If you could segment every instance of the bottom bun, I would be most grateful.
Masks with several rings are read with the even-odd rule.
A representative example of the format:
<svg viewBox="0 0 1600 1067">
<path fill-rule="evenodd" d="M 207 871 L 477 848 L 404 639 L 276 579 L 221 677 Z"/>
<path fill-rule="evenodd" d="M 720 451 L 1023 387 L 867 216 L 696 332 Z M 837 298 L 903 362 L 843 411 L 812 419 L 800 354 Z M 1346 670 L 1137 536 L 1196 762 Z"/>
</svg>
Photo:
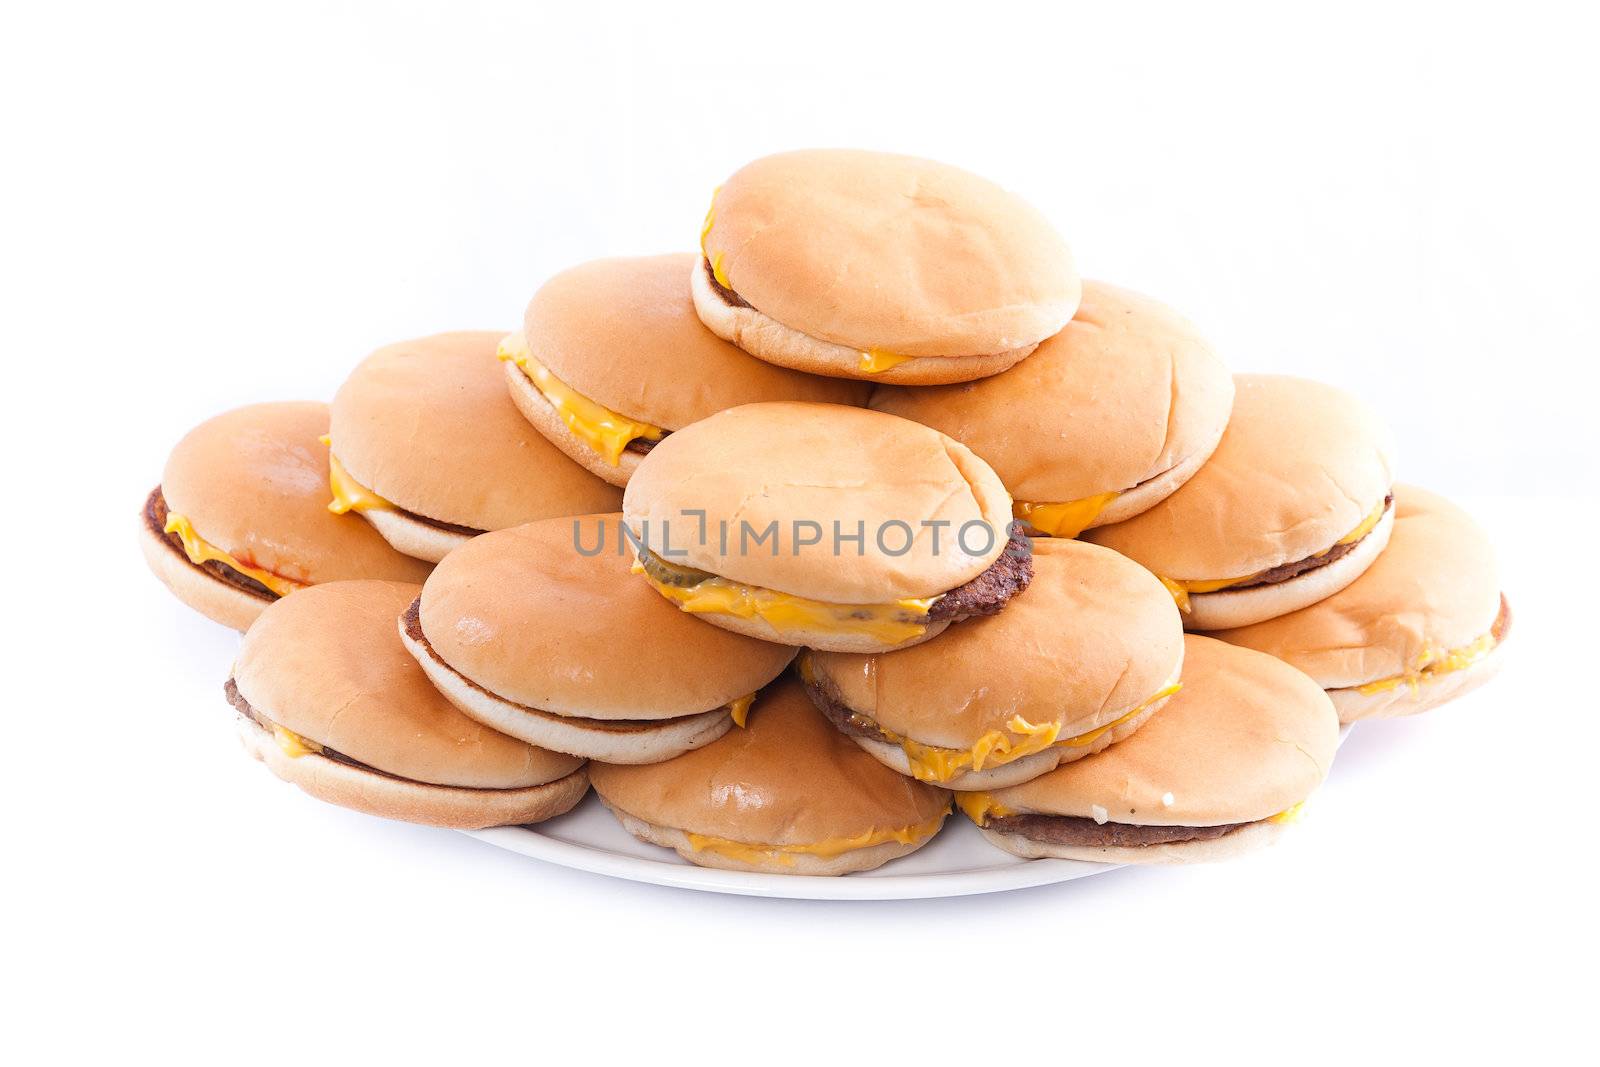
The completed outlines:
<svg viewBox="0 0 1600 1067">
<path fill-rule="evenodd" d="M 1220 427 L 1215 436 L 1193 454 L 1163 472 L 1153 476 L 1121 493 L 1106 506 L 1086 528 L 1091 528 L 1119 523 L 1144 512 L 1171 495 L 1194 475 L 1212 454 L 1220 441 L 1225 427 Z"/>
<path fill-rule="evenodd" d="M 1203 631 L 1242 627 L 1282 616 L 1328 598 L 1351 584 L 1368 569 L 1388 543 L 1394 524 L 1394 508 L 1391 504 L 1376 526 L 1349 551 L 1338 559 L 1282 582 L 1240 589 L 1190 595 L 1190 611 L 1183 616 L 1185 629 Z"/>
<path fill-rule="evenodd" d="M 431 524 L 398 508 L 365 510 L 357 513 L 369 522 L 392 547 L 403 554 L 432 563 L 438 563 L 452 550 L 469 540 L 473 535 Z"/>
<path fill-rule="evenodd" d="M 731 305 L 711 287 L 703 260 L 696 259 L 691 278 L 691 291 L 698 317 L 711 332 L 767 363 L 824 376 L 899 385 L 936 385 L 972 381 L 998 374 L 1022 361 L 1038 347 L 1037 343 L 994 354 L 914 357 L 875 374 L 860 370 L 861 350 L 816 338 L 787 326 L 753 308 Z"/>
<path fill-rule="evenodd" d="M 1041 776 L 1064 764 L 1099 752 L 1134 733 L 1166 703 L 1162 699 L 1134 717 L 1107 730 L 1089 744 L 1081 746 L 1057 745 L 1006 764 L 960 774 L 949 781 L 933 783 L 942 788 L 960 791 L 990 791 L 1020 784 Z M 852 735 L 852 740 L 880 762 L 902 774 L 914 777 L 907 754 L 901 746 L 892 742 Z"/>
<path fill-rule="evenodd" d="M 507 735 L 548 750 L 624 765 L 659 763 L 710 743 L 725 734 L 734 723 L 727 707 L 661 721 L 603 720 L 563 716 L 509 701 L 475 684 L 444 661 L 427 643 L 410 636 L 402 616 L 398 624 L 401 640 L 438 690 L 460 711 L 477 721 Z"/>
<path fill-rule="evenodd" d="M 314 753 L 293 757 L 286 754 L 269 731 L 256 722 L 240 714 L 236 719 L 243 747 L 278 777 L 321 801 L 386 818 L 455 829 L 480 829 L 495 826 L 533 824 L 573 809 L 588 790 L 588 774 L 584 766 L 550 783 L 519 789 L 478 789 L 414 782 L 345 763 Z"/>
<path fill-rule="evenodd" d="M 1273 844 L 1288 824 L 1261 821 L 1249 824 L 1218 838 L 1143 846 L 1077 846 L 1045 843 L 1016 834 L 987 829 L 980 831 L 997 847 L 1025 859 L 1056 858 L 1105 863 L 1167 865 L 1214 861 L 1228 859 Z"/>
<path fill-rule="evenodd" d="M 573 432 L 523 370 L 514 362 L 507 360 L 504 365 L 510 396 L 520 413 L 547 439 L 571 459 L 599 478 L 615 486 L 624 487 L 644 457 L 642 453 L 625 449 L 619 457 L 619 464 L 614 466 L 600 453 Z"/>
<path fill-rule="evenodd" d="M 245 631 L 276 598 L 268 598 L 234 586 L 192 563 L 182 550 L 165 537 L 156 533 L 141 514 L 140 531 L 140 548 L 150 569 L 180 601 L 215 622 L 241 632 Z"/>
<path fill-rule="evenodd" d="M 1494 678 L 1504 664 L 1503 645 L 1497 644 L 1490 652 L 1472 666 L 1436 676 L 1424 676 L 1415 684 L 1402 683 L 1380 691 L 1364 693 L 1357 687 L 1327 690 L 1343 725 L 1363 720 L 1404 717 L 1433 709 L 1471 692 Z"/>
<path fill-rule="evenodd" d="M 891 841 L 865 847 L 826 857 L 801 853 L 774 854 L 757 862 L 748 862 L 721 854 L 710 849 L 695 849 L 684 831 L 650 823 L 615 808 L 602 795 L 601 800 L 631 835 L 644 842 L 673 849 L 685 860 L 698 866 L 727 870 L 791 875 L 836 876 L 874 869 L 890 861 L 914 852 L 938 835 L 933 833 L 909 844 Z"/>
</svg>

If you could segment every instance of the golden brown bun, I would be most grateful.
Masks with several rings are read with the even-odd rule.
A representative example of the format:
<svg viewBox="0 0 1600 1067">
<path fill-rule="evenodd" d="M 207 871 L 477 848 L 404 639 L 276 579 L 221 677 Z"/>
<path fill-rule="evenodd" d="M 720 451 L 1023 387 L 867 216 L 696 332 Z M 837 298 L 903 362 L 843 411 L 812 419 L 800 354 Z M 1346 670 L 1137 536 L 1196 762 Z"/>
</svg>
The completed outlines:
<svg viewBox="0 0 1600 1067">
<path fill-rule="evenodd" d="M 744 729 L 733 729 L 711 745 L 663 763 L 634 767 L 592 765 L 594 788 L 612 809 L 654 825 L 755 845 L 803 845 L 859 837 L 873 831 L 902 830 L 938 819 L 949 805 L 949 793 L 890 771 L 849 741 L 816 712 L 798 681 L 789 675 L 759 695 Z"/>
<path fill-rule="evenodd" d="M 1017 812 L 1101 819 L 1120 823 L 1155 826 L 1210 826 L 1267 819 L 1305 800 L 1326 776 L 1338 743 L 1339 720 L 1326 694 L 1305 675 L 1273 657 L 1200 636 L 1186 635 L 1182 688 L 1143 728 L 1119 744 L 1018 786 L 994 792 L 993 800 Z"/>
<path fill-rule="evenodd" d="M 754 308 L 731 304 L 713 289 L 703 263 L 697 263 L 690 276 L 690 292 L 696 313 L 710 332 L 771 364 L 819 376 L 907 385 L 937 385 L 975 380 L 1005 371 L 1030 355 L 1038 346 L 1031 344 L 993 354 L 916 357 L 879 371 L 862 370 L 862 350 L 820 339 L 786 326 Z"/>
<path fill-rule="evenodd" d="M 1018 197 L 981 178 L 948 165 L 910 157 L 851 150 L 805 150 L 769 156 L 750 163 L 728 179 L 715 196 L 702 244 L 708 259 L 720 262 L 730 288 L 768 317 L 799 332 L 856 350 L 874 348 L 921 357 L 988 355 L 1033 345 L 1056 332 L 1071 318 L 1080 297 L 1080 283 L 1066 244 L 1042 216 Z"/>
<path fill-rule="evenodd" d="M 1178 467 L 1192 473 L 1216 445 L 1228 420 L 1235 386 L 1226 366 L 1191 324 L 1163 304 L 1128 290 L 1093 281 L 1084 283 L 1083 299 L 1072 322 L 1012 369 L 977 382 L 927 388 L 882 387 L 875 390 L 869 406 L 930 426 L 969 446 L 994 467 L 1014 499 L 1035 502 L 1065 502 L 1131 489 Z M 1140 494 L 1138 511 L 1150 507 L 1181 485 L 1183 479 L 1165 479 L 1161 495 Z M 1103 514 L 1094 525 L 1130 517 L 1138 512 L 1125 507 Z"/>
<path fill-rule="evenodd" d="M 631 530 L 659 556 L 733 580 L 831 603 L 870 604 L 946 593 L 987 569 L 1005 549 L 1012 505 L 997 475 L 968 448 L 924 426 L 878 412 L 839 406 L 784 402 L 744 406 L 719 413 L 674 434 L 655 447 L 629 482 L 622 507 Z M 890 522 L 905 522 L 918 537 L 909 552 L 895 557 L 879 548 L 877 532 Z M 865 523 L 864 555 L 845 543 L 842 554 L 833 552 L 833 521 L 848 535 Z M 740 552 L 742 521 L 757 535 L 775 521 L 778 538 Z M 818 523 L 822 542 L 807 546 L 795 545 L 796 521 Z M 887 526 L 883 541 L 897 551 L 906 539 L 901 526 Z M 937 553 L 925 521 L 944 521 Z M 961 550 L 955 533 L 970 522 L 967 544 L 977 555 Z M 707 536 L 701 545 L 695 509 L 703 509 Z M 720 523 L 727 523 L 728 551 L 719 544 Z"/>
<path fill-rule="evenodd" d="M 236 717 L 241 741 L 248 753 L 265 764 L 273 774 L 319 800 L 380 817 L 456 829 L 479 829 L 491 826 L 534 824 L 564 813 L 579 803 L 589 787 L 584 766 L 550 783 L 515 789 L 491 790 L 432 785 L 394 778 L 313 754 L 290 758 L 266 729 L 244 716 Z"/>
<path fill-rule="evenodd" d="M 142 512 L 139 517 L 139 541 L 142 554 L 153 573 L 184 604 L 220 625 L 242 632 L 273 602 L 272 598 L 251 593 L 217 578 L 204 569 L 189 562 L 183 551 L 166 538 L 152 531 Z"/>
<path fill-rule="evenodd" d="M 233 680 L 250 707 L 273 723 L 379 771 L 416 782 L 481 790 L 517 789 L 541 785 L 569 775 L 582 764 L 577 758 L 540 749 L 490 730 L 461 714 L 433 687 L 395 635 L 394 622 L 421 590 L 411 583 L 364 581 L 332 583 L 303 590 L 269 607 L 246 634 L 233 669 Z"/>
<path fill-rule="evenodd" d="M 1190 608 L 1183 616 L 1188 630 L 1208 631 L 1252 625 L 1298 610 L 1333 595 L 1353 582 L 1381 556 L 1393 529 L 1393 510 L 1391 506 L 1369 534 L 1344 555 L 1329 564 L 1314 568 L 1286 581 L 1242 588 L 1189 595 Z"/>
<path fill-rule="evenodd" d="M 616 510 L 621 494 L 577 465 L 527 423 L 511 400 L 496 353 L 501 332 L 465 331 L 416 339 L 379 349 L 360 364 L 337 392 L 332 405 L 332 450 L 355 481 L 406 510 L 431 519 L 479 530 L 499 529 L 542 518 Z"/>
<path fill-rule="evenodd" d="M 1411 485 L 1395 486 L 1395 523 L 1387 548 L 1369 568 L 1344 589 L 1308 607 L 1256 625 L 1214 632 L 1216 638 L 1274 655 L 1302 670 L 1325 689 L 1352 687 L 1413 672 L 1429 657 L 1466 646 L 1489 632 L 1501 610 L 1501 591 L 1493 551 L 1485 534 L 1467 514 L 1442 497 Z"/>
<path fill-rule="evenodd" d="M 476 538 L 440 563 L 421 595 L 421 629 L 436 652 L 451 668 L 502 699 L 558 715 L 603 719 L 663 720 L 716 710 L 772 681 L 793 658 L 793 649 L 732 634 L 679 611 L 631 571 L 631 555 L 622 548 L 619 515 L 544 520 Z M 603 540 L 603 550 L 586 557 L 577 549 L 593 550 Z"/>
<path fill-rule="evenodd" d="M 1169 865 L 1226 860 L 1273 844 L 1287 828 L 1285 823 L 1256 822 L 1215 839 L 1140 846 L 1078 846 L 1039 841 L 1016 834 L 985 828 L 981 831 L 989 841 L 1004 850 L 1025 859 L 1052 858 L 1121 864 Z"/>
<path fill-rule="evenodd" d="M 1126 521 L 1088 531 L 1085 538 L 1124 553 L 1162 577 L 1179 580 L 1211 580 L 1244 577 L 1321 552 L 1358 527 L 1381 502 L 1393 484 L 1393 447 L 1389 432 L 1365 403 L 1334 387 L 1302 379 L 1270 375 L 1238 375 L 1229 425 L 1214 453 L 1193 477 L 1157 505 Z"/>
<path fill-rule="evenodd" d="M 1182 623 L 1171 596 L 1149 572 L 1114 552 L 1078 541 L 1042 538 L 1034 544 L 1034 578 L 1027 591 L 997 615 L 969 620 L 935 642 L 876 655 L 815 652 L 808 657 L 811 669 L 845 704 L 891 732 L 931 746 L 966 750 L 991 731 L 1003 731 L 1016 715 L 1033 723 L 1062 722 L 1061 739 L 1088 732 L 1119 718 L 1177 678 L 1184 654 Z"/>
<path fill-rule="evenodd" d="M 674 431 L 726 408 L 754 402 L 788 400 L 857 405 L 866 403 L 867 385 L 799 373 L 758 360 L 709 332 L 697 317 L 684 280 L 701 257 L 687 253 L 594 260 L 555 275 L 535 294 L 525 313 L 524 330 L 531 354 L 565 384 L 594 401 L 632 419 Z"/>
<path fill-rule="evenodd" d="M 242 562 L 303 584 L 366 578 L 421 582 L 431 568 L 394 550 L 371 527 L 352 516 L 329 513 L 328 449 L 319 440 L 329 425 L 329 406 L 314 402 L 278 402 L 241 407 L 213 418 L 191 430 L 170 453 L 160 486 L 170 512 L 188 518 L 199 537 Z"/>
</svg>

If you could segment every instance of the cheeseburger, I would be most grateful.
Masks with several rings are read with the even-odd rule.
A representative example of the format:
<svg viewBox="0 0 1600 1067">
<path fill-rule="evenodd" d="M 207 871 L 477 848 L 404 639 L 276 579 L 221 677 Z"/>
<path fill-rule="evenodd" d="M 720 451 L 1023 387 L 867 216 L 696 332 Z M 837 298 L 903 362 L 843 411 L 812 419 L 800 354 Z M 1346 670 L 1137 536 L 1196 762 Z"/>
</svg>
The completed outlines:
<svg viewBox="0 0 1600 1067">
<path fill-rule="evenodd" d="M 529 421 L 568 456 L 611 484 L 623 487 L 645 454 L 667 434 L 724 409 L 755 401 L 794 400 L 861 405 L 869 387 L 861 383 L 809 375 L 757 360 L 708 331 L 697 318 L 684 279 L 697 258 L 687 253 L 641 258 L 604 259 L 586 263 L 555 276 L 537 292 L 527 308 L 523 330 L 502 340 L 500 353 L 513 402 Z"/>
<path fill-rule="evenodd" d="M 145 559 L 158 578 L 183 602 L 218 623 L 243 631 L 274 601 L 309 584 L 339 580 L 373 578 L 420 582 L 429 571 L 428 564 L 396 552 L 364 522 L 328 513 L 326 506 L 330 454 L 320 439 L 328 430 L 328 406 L 313 402 L 261 403 L 231 411 L 197 426 L 180 441 L 168 459 L 160 484 L 148 495 L 141 515 L 140 540 Z"/>
<path fill-rule="evenodd" d="M 617 515 L 539 521 L 478 537 L 446 557 L 398 621 L 404 643 L 439 690 L 468 716 L 533 745 L 616 763 L 653 763 L 708 744 L 744 718 L 756 691 L 784 670 L 794 650 L 709 627 L 673 609 L 632 574 Z"/>
<path fill-rule="evenodd" d="M 1185 636 L 1184 685 L 1164 710 L 1130 738 L 1101 752 L 1006 790 L 957 794 L 957 803 L 995 845 L 1024 858 L 1049 857 L 1127 863 L 1177 863 L 1224 858 L 1270 842 L 1297 817 L 1304 801 L 1326 776 L 1338 743 L 1339 720 L 1326 695 L 1306 676 L 1275 658 L 1204 637 Z"/>
<path fill-rule="evenodd" d="M 804 875 L 837 875 L 871 869 L 921 848 L 939 831 L 949 809 L 949 793 L 888 770 L 840 735 L 815 713 L 798 683 L 786 678 L 761 694 L 745 729 L 732 731 L 706 747 L 665 762 L 636 767 L 592 765 L 595 791 L 631 834 L 644 841 L 670 848 L 692 863 L 721 869 Z"/>
<path fill-rule="evenodd" d="M 1074 319 L 1016 367 L 976 382 L 928 387 L 882 386 L 874 390 L 871 407 L 928 425 L 971 447 L 996 469 L 1013 499 L 1014 514 L 1037 533 L 1072 538 L 1085 528 L 1119 522 L 1150 508 L 1188 480 L 1214 450 L 1228 421 L 1235 386 L 1226 366 L 1189 323 L 1162 304 L 1134 292 L 1088 281 Z"/>
<path fill-rule="evenodd" d="M 613 510 L 620 504 L 619 492 L 575 464 L 529 425 L 509 399 L 495 355 L 501 333 L 456 331 L 380 348 L 357 367 L 333 398 L 331 421 L 331 511 L 359 513 L 400 551 L 435 563 L 453 548 L 481 533 L 544 518 Z"/>
<path fill-rule="evenodd" d="M 936 384 L 971 380 L 1002 371 L 1023 359 L 1071 318 L 1080 298 L 1080 282 L 1067 246 L 1046 220 L 1024 201 L 983 179 L 953 167 L 921 159 L 854 150 L 807 150 L 760 158 L 734 174 L 715 194 L 701 235 L 702 256 L 689 276 L 696 310 L 710 330 L 767 362 L 824 375 L 908 384 Z"/>
<path fill-rule="evenodd" d="M 877 652 L 925 641 L 960 619 L 997 613 L 1026 586 L 1033 573 L 1026 539 L 1011 529 L 1011 502 L 996 474 L 966 447 L 930 428 L 880 412 L 830 405 L 784 402 L 747 405 L 722 412 L 673 434 L 653 449 L 627 485 L 623 510 L 644 581 L 683 610 L 726 629 L 775 642 L 845 652 Z"/>
<path fill-rule="evenodd" d="M 1001 615 L 970 621 L 934 642 L 880 654 L 802 652 L 801 675 L 813 701 L 836 727 L 885 765 L 917 779 L 960 790 L 985 790 L 1015 785 L 1103 749 L 1135 732 L 1177 691 L 1184 637 L 1178 611 L 1163 586 L 1147 570 L 1109 550 L 1077 541 L 1045 539 L 1034 545 L 1034 577 L 1027 593 Z"/>
<path fill-rule="evenodd" d="M 486 728 L 459 713 L 431 685 L 394 635 L 394 620 L 420 589 L 409 582 L 358 581 L 323 584 L 272 606 L 249 628 L 225 691 L 238 716 L 239 732 L 247 750 L 280 778 L 325 801 L 383 817 L 462 829 L 537 822 L 570 810 L 588 789 L 581 759 L 539 749 Z"/>
<path fill-rule="evenodd" d="M 1159 503 L 1126 521 L 1088 530 L 1084 538 L 1122 552 L 1160 576 L 1180 605 L 1187 629 L 1211 630 L 1247 625 L 1303 608 L 1347 586 L 1374 562 L 1388 540 L 1392 526 L 1393 448 L 1388 430 L 1364 403 L 1334 387 L 1297 378 L 1267 375 L 1238 375 L 1231 419 L 1214 453 L 1193 477 Z"/>
<path fill-rule="evenodd" d="M 1464 512 L 1443 498 L 1416 487 L 1396 486 L 1394 527 L 1387 547 L 1370 568 L 1346 588 L 1307 608 L 1251 626 L 1214 632 L 1216 638 L 1278 656 L 1307 674 L 1327 690 L 1343 722 L 1407 715 L 1433 708 L 1481 685 L 1497 672 L 1510 622 L 1509 606 L 1501 592 L 1493 553 L 1485 534 Z"/>
</svg>

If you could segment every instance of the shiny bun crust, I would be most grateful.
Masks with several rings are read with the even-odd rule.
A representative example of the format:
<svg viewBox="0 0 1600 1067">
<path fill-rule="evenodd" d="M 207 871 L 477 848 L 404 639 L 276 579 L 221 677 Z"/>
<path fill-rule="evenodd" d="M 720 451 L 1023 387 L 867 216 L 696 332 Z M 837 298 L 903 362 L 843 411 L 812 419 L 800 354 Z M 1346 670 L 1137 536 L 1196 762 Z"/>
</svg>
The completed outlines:
<svg viewBox="0 0 1600 1067">
<path fill-rule="evenodd" d="M 1226 860 L 1273 844 L 1288 827 L 1283 823 L 1257 822 L 1242 827 L 1219 838 L 1142 846 L 1076 846 L 1037 841 L 1020 835 L 985 828 L 980 830 L 990 842 L 1007 852 L 1025 859 L 1050 858 L 1117 864 L 1171 865 Z"/>
<path fill-rule="evenodd" d="M 843 380 L 904 385 L 937 385 L 977 380 L 1007 370 L 1027 358 L 1038 346 L 1030 345 L 991 354 L 915 357 L 881 371 L 862 370 L 863 350 L 819 339 L 791 328 L 750 307 L 733 306 L 712 288 L 703 263 L 697 263 L 691 272 L 690 287 L 694 307 L 705 327 L 718 337 L 771 365 Z"/>
<path fill-rule="evenodd" d="M 835 604 L 876 604 L 943 594 L 978 576 L 1002 555 L 1011 519 L 1011 502 L 995 473 L 968 448 L 924 426 L 883 413 L 835 405 L 771 403 L 728 409 L 669 436 L 654 448 L 629 483 L 624 500 L 625 521 L 642 542 L 671 561 L 741 583 Z M 895 521 L 919 535 L 909 551 L 894 556 L 876 544 L 878 531 L 889 529 L 886 545 L 897 548 Z M 830 519 L 843 531 L 865 530 L 861 555 L 849 546 L 833 552 Z M 819 523 L 821 544 L 796 545 L 797 522 Z M 776 539 L 740 546 L 743 523 L 758 534 L 774 526 Z M 946 522 L 937 552 L 924 522 Z M 965 527 L 973 554 L 961 549 L 955 533 Z M 702 544 L 696 536 L 702 511 L 707 535 Z M 725 523 L 728 534 L 725 550 L 718 535 Z"/>
<path fill-rule="evenodd" d="M 333 398 L 331 418 L 332 451 L 355 481 L 414 515 L 477 530 L 495 530 L 543 518 L 614 510 L 621 503 L 618 491 L 579 467 L 529 424 L 510 399 L 496 353 L 503 332 L 463 331 L 416 339 L 380 348 L 358 365 Z M 445 538 L 414 531 L 432 557 Z M 374 510 L 362 514 L 376 524 L 394 513 Z"/>
<path fill-rule="evenodd" d="M 151 529 L 141 512 L 139 520 L 139 540 L 141 551 L 150 569 L 178 600 L 216 623 L 241 632 L 245 631 L 272 601 L 229 584 L 190 562 L 181 550 Z"/>
<path fill-rule="evenodd" d="M 1016 500 L 1065 503 L 1109 492 L 1122 492 L 1094 524 L 1121 521 L 1151 506 L 1180 486 L 1215 448 L 1228 421 L 1235 386 L 1225 364 L 1191 325 L 1165 305 L 1134 292 L 1097 282 L 1085 282 L 1083 299 L 1073 320 L 1014 368 L 977 382 L 931 388 L 880 387 L 874 391 L 870 406 L 928 425 L 969 446 L 994 467 Z"/>
<path fill-rule="evenodd" d="M 1058 331 L 1073 316 L 1082 288 L 1067 245 L 1040 214 L 1016 196 L 983 179 L 947 165 L 909 157 L 850 150 L 808 150 L 756 159 L 726 180 L 714 198 L 701 243 L 706 259 L 719 266 L 730 288 L 768 318 L 792 330 L 855 351 L 876 349 L 914 357 L 986 356 L 1029 348 Z"/>
<path fill-rule="evenodd" d="M 322 801 L 380 817 L 456 829 L 480 829 L 492 826 L 534 824 L 564 813 L 579 803 L 589 787 L 587 773 L 583 766 L 552 782 L 520 789 L 482 789 L 442 786 L 408 781 L 341 763 L 316 754 L 294 757 L 286 755 L 269 732 L 245 716 L 236 717 L 241 741 L 248 753 L 265 764 L 274 775 Z"/>
<path fill-rule="evenodd" d="M 1240 589 L 1226 589 L 1210 593 L 1190 594 L 1190 611 L 1184 615 L 1184 624 L 1189 630 L 1208 631 L 1246 626 L 1270 620 L 1324 600 L 1353 583 L 1380 557 L 1392 534 L 1394 517 L 1391 507 L 1377 525 L 1354 548 L 1332 563 L 1312 569 L 1286 581 Z"/>
<path fill-rule="evenodd" d="M 788 400 L 856 405 L 865 403 L 868 386 L 798 373 L 755 358 L 709 331 L 697 315 L 686 278 L 702 261 L 695 253 L 593 260 L 555 275 L 533 296 L 524 318 L 524 331 L 530 354 L 564 384 L 586 397 L 629 418 L 674 431 L 726 408 L 757 402 Z"/>
<path fill-rule="evenodd" d="M 1122 552 L 1164 578 L 1185 581 L 1221 580 L 1254 574 L 1322 552 L 1355 529 L 1381 504 L 1393 485 L 1393 438 L 1367 404 L 1332 386 L 1297 378 L 1271 375 L 1235 375 L 1235 398 L 1227 428 L 1209 460 L 1171 495 L 1129 520 L 1085 531 L 1084 538 Z"/>
</svg>

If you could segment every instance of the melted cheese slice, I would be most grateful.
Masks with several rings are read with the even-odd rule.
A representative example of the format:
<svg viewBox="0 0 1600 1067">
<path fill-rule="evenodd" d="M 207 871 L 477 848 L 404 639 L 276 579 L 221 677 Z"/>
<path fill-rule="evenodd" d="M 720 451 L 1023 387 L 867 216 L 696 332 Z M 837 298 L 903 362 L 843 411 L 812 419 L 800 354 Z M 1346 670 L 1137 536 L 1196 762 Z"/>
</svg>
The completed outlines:
<svg viewBox="0 0 1600 1067">
<path fill-rule="evenodd" d="M 899 354 L 876 348 L 870 348 L 860 352 L 857 371 L 867 374 L 879 374 L 916 357 Z"/>
<path fill-rule="evenodd" d="M 177 534 L 181 540 L 186 557 L 196 566 L 212 561 L 219 562 L 261 584 L 281 598 L 308 584 L 287 579 L 263 569 L 245 565 L 233 556 L 199 537 L 188 518 L 170 511 L 163 528 L 165 533 Z"/>
<path fill-rule="evenodd" d="M 533 358 L 521 333 L 506 336 L 501 342 L 497 354 L 500 360 L 515 363 L 530 380 L 571 432 L 587 443 L 613 467 L 618 466 L 623 452 L 631 441 L 638 439 L 659 441 L 667 434 L 663 428 L 628 418 L 586 397 L 559 380 L 542 364 Z"/>
<path fill-rule="evenodd" d="M 831 633 L 863 634 L 886 644 L 898 644 L 922 635 L 927 629 L 927 614 L 936 598 L 902 599 L 887 604 L 859 605 L 826 603 L 712 576 L 690 585 L 669 585 L 658 580 L 636 561 L 632 571 L 643 576 L 660 594 L 677 604 L 681 611 L 697 614 L 721 614 L 743 619 L 760 618 L 782 635 L 802 630 L 821 630 Z M 664 561 L 657 561 L 667 569 L 684 570 Z"/>
<path fill-rule="evenodd" d="M 322 745 L 295 733 L 277 724 L 273 724 L 272 729 L 275 741 L 283 752 L 291 758 L 299 758 L 312 754 L 319 754 L 324 750 Z"/>
<path fill-rule="evenodd" d="M 1186 613 L 1191 610 L 1190 595 L 1214 592 L 1251 581 L 1266 571 L 1260 571 L 1236 578 L 1208 580 L 1175 580 L 1157 576 L 1163 585 L 1168 589 L 1181 611 Z M 1381 503 L 1355 528 L 1327 549 L 1317 552 L 1306 558 L 1313 559 L 1327 555 L 1334 547 L 1354 543 L 1369 534 L 1381 520 L 1389 505 L 1386 501 Z"/>
<path fill-rule="evenodd" d="M 345 514 L 352 511 L 359 512 L 396 509 L 396 505 L 358 482 L 349 474 L 337 457 L 330 452 L 329 459 L 331 501 L 328 505 L 328 510 L 336 514 Z M 325 444 L 329 438 L 323 437 Z"/>
<path fill-rule="evenodd" d="M 729 704 L 729 713 L 735 725 L 741 728 L 746 726 L 748 714 L 757 694 L 753 693 L 737 699 Z"/>
<path fill-rule="evenodd" d="M 752 864 L 775 861 L 786 866 L 793 865 L 795 855 L 811 855 L 827 858 L 889 842 L 911 844 L 921 841 L 938 831 L 943 821 L 943 814 L 925 823 L 901 829 L 870 830 L 853 837 L 827 839 L 814 843 L 798 845 L 778 845 L 747 843 L 719 837 L 685 832 L 693 851 L 711 851 L 729 858 Z"/>
<path fill-rule="evenodd" d="M 1404 674 L 1378 680 L 1356 687 L 1357 691 L 1363 694 L 1382 692 L 1404 685 L 1411 687 L 1413 691 L 1443 675 L 1472 667 L 1489 655 L 1498 643 L 1491 631 L 1482 635 L 1467 645 L 1448 651 L 1425 650 L 1411 670 Z"/>
<path fill-rule="evenodd" d="M 1109 504 L 1119 496 L 1120 492 L 1112 491 L 1077 500 L 1057 503 L 1013 501 L 1014 518 L 1022 520 L 1040 532 L 1055 537 L 1074 538 L 1091 525 Z"/>
</svg>

